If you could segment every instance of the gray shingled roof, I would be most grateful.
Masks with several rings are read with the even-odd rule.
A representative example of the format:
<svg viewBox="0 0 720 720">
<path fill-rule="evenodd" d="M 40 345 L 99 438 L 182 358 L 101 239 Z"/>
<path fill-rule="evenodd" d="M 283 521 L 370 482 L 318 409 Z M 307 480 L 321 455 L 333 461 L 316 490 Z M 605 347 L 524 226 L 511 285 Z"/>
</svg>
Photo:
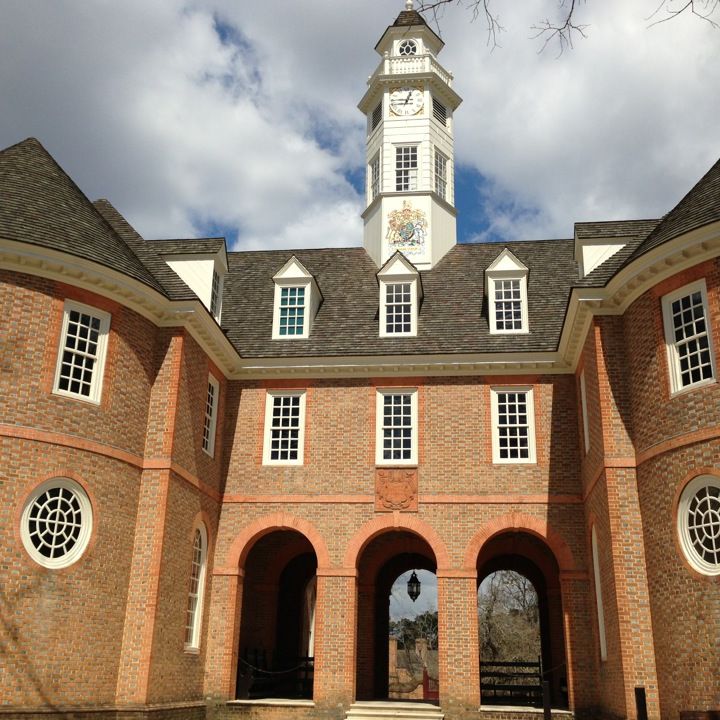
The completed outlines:
<svg viewBox="0 0 720 720">
<path fill-rule="evenodd" d="M 147 241 L 148 245 L 152 246 L 153 250 L 161 255 L 200 254 L 212 254 L 216 253 L 225 247 L 225 239 L 221 237 L 217 238 L 179 239 L 167 239 Z"/>
<path fill-rule="evenodd" d="M 229 252 L 229 274 L 225 282 L 222 323 L 230 340 L 244 357 L 267 357 L 552 351 L 557 348 L 571 287 L 577 276 L 573 254 L 574 240 L 553 240 L 500 244 L 461 244 L 453 248 L 434 269 L 421 272 L 424 291 L 416 338 L 378 338 L 378 269 L 363 248 L 351 248 L 293 251 Z M 530 333 L 526 335 L 490 335 L 484 296 L 484 272 L 506 246 L 529 268 L 528 283 Z M 310 338 L 302 340 L 271 340 L 274 293 L 273 276 L 293 254 L 316 279 L 324 297 L 313 324 Z"/>
<path fill-rule="evenodd" d="M 126 274 L 162 293 L 162 287 L 134 253 L 110 226 L 90 201 L 36 139 L 29 138 L 0 152 L 0 237 L 50 248 L 93 261 Z"/>
<path fill-rule="evenodd" d="M 689 231 L 710 223 L 720 220 L 720 159 L 711 168 L 684 197 L 662 220 L 654 230 L 628 260 L 629 262 L 663 243 Z"/>
</svg>

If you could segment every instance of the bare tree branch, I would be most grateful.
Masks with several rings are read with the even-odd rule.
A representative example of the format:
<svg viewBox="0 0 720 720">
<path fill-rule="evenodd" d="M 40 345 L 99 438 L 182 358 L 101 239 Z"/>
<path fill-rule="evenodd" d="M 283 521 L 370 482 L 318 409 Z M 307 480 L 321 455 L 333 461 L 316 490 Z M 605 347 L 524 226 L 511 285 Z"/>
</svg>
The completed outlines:
<svg viewBox="0 0 720 720">
<path fill-rule="evenodd" d="M 720 7 L 720 0 L 686 0 L 679 7 L 674 0 L 663 0 L 656 9 L 646 20 L 651 21 L 648 28 L 671 20 L 682 14 L 687 12 L 707 22 L 715 29 L 720 29 L 720 24 L 712 16 L 717 12 Z M 664 10 L 665 16 L 658 17 Z"/>
<path fill-rule="evenodd" d="M 536 32 L 532 39 L 542 38 L 543 42 L 542 46 L 538 52 L 543 52 L 552 41 L 557 40 L 558 44 L 558 57 L 567 49 L 573 49 L 573 36 L 587 38 L 585 31 L 589 25 L 578 24 L 574 22 L 574 16 L 577 0 L 571 0 L 568 6 L 565 0 L 560 3 L 561 8 L 566 8 L 562 21 L 556 24 L 546 18 L 530 28 Z"/>
</svg>

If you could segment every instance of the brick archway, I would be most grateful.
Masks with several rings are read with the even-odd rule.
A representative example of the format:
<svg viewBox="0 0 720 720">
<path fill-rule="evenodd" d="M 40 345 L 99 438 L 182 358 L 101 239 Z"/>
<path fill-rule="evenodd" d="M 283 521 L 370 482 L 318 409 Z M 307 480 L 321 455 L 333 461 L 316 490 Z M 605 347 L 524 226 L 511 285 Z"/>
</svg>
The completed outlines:
<svg viewBox="0 0 720 720">
<path fill-rule="evenodd" d="M 279 530 L 292 530 L 304 535 L 313 547 L 317 558 L 318 569 L 329 567 L 331 563 L 325 540 L 315 526 L 310 522 L 287 513 L 279 512 L 259 518 L 244 528 L 234 540 L 227 554 L 226 567 L 243 569 L 249 552 L 257 541 L 266 534 Z"/>
<path fill-rule="evenodd" d="M 446 545 L 440 536 L 432 526 L 416 517 L 394 513 L 391 515 L 379 516 L 367 522 L 352 538 L 349 543 L 344 557 L 343 566 L 347 568 L 357 568 L 359 560 L 365 547 L 376 537 L 386 532 L 399 531 L 406 531 L 418 535 L 428 544 L 434 553 L 438 574 L 451 569 L 451 564 Z"/>
<path fill-rule="evenodd" d="M 468 544 L 465 552 L 463 566 L 470 571 L 475 569 L 478 557 L 484 544 L 494 536 L 504 532 L 526 532 L 542 539 L 555 556 L 560 572 L 571 572 L 577 570 L 572 551 L 561 535 L 551 527 L 549 523 L 536 517 L 522 513 L 509 513 L 492 520 L 485 524 L 473 537 Z"/>
</svg>

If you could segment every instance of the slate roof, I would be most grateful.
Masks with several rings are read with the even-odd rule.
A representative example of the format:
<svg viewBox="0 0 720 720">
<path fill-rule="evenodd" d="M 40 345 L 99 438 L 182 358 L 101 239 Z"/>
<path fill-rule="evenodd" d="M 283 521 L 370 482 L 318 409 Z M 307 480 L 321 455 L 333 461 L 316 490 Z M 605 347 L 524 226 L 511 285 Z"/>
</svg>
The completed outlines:
<svg viewBox="0 0 720 720">
<path fill-rule="evenodd" d="M 46 247 L 90 260 L 119 271 L 161 292 L 163 288 L 131 249 L 117 234 L 89 200 L 35 138 L 29 138 L 0 152 L 0 237 Z"/>
<path fill-rule="evenodd" d="M 632 260 L 665 242 L 689 231 L 710 223 L 720 220 L 720 159 L 710 169 L 672 210 L 668 213 L 627 261 Z"/>
<path fill-rule="evenodd" d="M 179 239 L 167 239 L 147 241 L 154 251 L 161 255 L 202 254 L 212 254 L 216 253 L 225 247 L 225 239 L 221 237 L 217 238 Z"/>
<path fill-rule="evenodd" d="M 557 348 L 571 287 L 577 278 L 573 240 L 551 240 L 500 244 L 458 244 L 431 270 L 420 272 L 425 294 L 419 317 L 417 337 L 378 338 L 378 308 L 379 290 L 376 275 L 378 269 L 363 248 L 348 248 L 294 251 L 229 252 L 229 274 L 225 281 L 222 322 L 228 337 L 243 357 L 269 357 L 553 351 Z M 484 272 L 505 246 L 529 268 L 528 283 L 530 334 L 490 335 L 484 296 Z M 316 279 L 324 298 L 316 316 L 308 339 L 271 340 L 274 293 L 273 276 L 293 253 Z"/>
</svg>

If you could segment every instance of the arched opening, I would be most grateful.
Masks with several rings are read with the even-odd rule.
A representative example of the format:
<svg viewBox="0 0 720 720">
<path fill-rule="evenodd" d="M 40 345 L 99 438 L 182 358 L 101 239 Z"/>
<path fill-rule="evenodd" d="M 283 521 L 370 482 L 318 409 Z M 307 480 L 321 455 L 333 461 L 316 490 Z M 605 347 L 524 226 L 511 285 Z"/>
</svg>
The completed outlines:
<svg viewBox="0 0 720 720">
<path fill-rule="evenodd" d="M 567 708 L 567 675 L 558 563 L 549 547 L 539 538 L 531 533 L 511 531 L 497 535 L 484 544 L 478 557 L 478 616 L 481 651 L 480 665 L 481 697 L 483 704 L 524 705 L 542 705 L 541 682 L 548 681 L 553 707 Z M 494 618 L 490 615 L 492 601 L 498 604 Z M 538 638 L 533 640 L 533 620 L 535 616 Z M 495 591 L 496 598 L 489 597 Z M 495 626 L 488 626 L 494 620 Z"/>
<path fill-rule="evenodd" d="M 278 530 L 262 536 L 250 549 L 245 563 L 237 674 L 237 697 L 245 699 L 276 698 L 312 698 L 313 689 L 315 598 L 317 559 L 312 545 L 301 533 L 288 530 Z"/>
<path fill-rule="evenodd" d="M 358 700 L 390 699 L 390 601 L 393 586 L 399 578 L 408 572 L 425 570 L 434 575 L 436 571 L 436 558 L 428 543 L 422 538 L 408 531 L 392 530 L 375 537 L 363 549 L 358 562 L 358 619 L 357 634 L 356 695 Z"/>
</svg>

